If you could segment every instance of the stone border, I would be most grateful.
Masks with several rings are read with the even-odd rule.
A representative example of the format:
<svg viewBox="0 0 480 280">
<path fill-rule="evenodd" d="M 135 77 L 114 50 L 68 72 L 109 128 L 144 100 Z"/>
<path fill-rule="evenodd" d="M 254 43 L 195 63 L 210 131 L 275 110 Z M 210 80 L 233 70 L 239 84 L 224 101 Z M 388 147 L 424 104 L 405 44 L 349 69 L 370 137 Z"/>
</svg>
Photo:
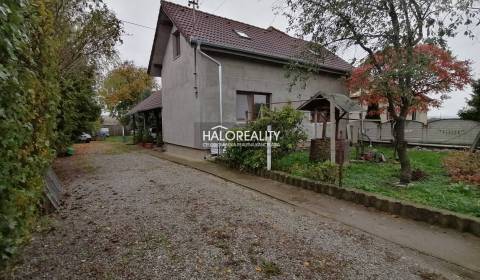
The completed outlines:
<svg viewBox="0 0 480 280">
<path fill-rule="evenodd" d="M 264 169 L 251 169 L 247 170 L 243 169 L 243 171 L 259 176 L 320 193 L 326 194 L 344 200 L 363 205 L 367 207 L 372 207 L 380 211 L 386 212 L 406 218 L 454 229 L 463 232 L 468 232 L 480 237 L 480 219 L 456 213 L 446 210 L 434 208 L 410 202 L 403 201 L 351 188 L 338 186 L 291 175 L 287 173 L 279 171 L 268 171 Z M 234 166 L 221 162 L 229 167 L 238 170 L 242 169 L 238 166 Z"/>
</svg>

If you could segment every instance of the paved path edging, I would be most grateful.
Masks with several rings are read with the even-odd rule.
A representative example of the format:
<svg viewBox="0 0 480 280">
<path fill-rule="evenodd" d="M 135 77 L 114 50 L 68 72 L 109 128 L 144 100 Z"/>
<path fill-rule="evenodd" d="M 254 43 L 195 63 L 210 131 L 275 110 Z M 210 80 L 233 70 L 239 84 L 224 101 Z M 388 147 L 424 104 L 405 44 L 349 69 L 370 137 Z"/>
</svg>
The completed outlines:
<svg viewBox="0 0 480 280">
<path fill-rule="evenodd" d="M 248 173 L 309 190 L 329 195 L 344 200 L 359 204 L 406 218 L 454 229 L 463 232 L 468 232 L 480 237 L 480 219 L 456 213 L 446 210 L 434 208 L 410 202 L 403 201 L 351 188 L 338 186 L 291 175 L 287 173 L 279 171 L 270 171 L 263 169 L 243 169 Z M 240 171 L 240 166 L 235 166 L 229 165 L 223 162 L 219 163 Z"/>
</svg>

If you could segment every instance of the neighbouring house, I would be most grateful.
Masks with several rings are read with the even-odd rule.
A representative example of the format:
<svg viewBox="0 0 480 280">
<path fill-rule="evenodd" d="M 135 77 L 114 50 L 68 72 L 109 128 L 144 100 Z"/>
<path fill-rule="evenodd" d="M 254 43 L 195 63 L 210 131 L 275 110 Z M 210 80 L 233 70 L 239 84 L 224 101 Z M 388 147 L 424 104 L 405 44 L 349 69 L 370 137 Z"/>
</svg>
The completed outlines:
<svg viewBox="0 0 480 280">
<path fill-rule="evenodd" d="M 232 123 L 240 125 L 257 117 L 259 106 L 264 105 L 273 108 L 290 103 L 296 108 L 319 92 L 347 94 L 344 80 L 352 68 L 350 64 L 332 53 L 325 50 L 325 57 L 318 61 L 319 72 L 307 81 L 305 87 L 295 86 L 290 89 L 291 80 L 285 78 L 286 66 L 293 61 L 300 61 L 308 52 L 309 42 L 293 37 L 272 27 L 266 29 L 196 10 L 162 0 L 148 69 L 149 75 L 162 78 L 162 113 L 163 137 L 166 147 L 179 150 L 183 147 L 198 149 L 203 149 L 196 139 L 200 133 L 197 129 L 199 123 Z M 310 124 L 309 113 L 305 113 L 305 123 Z"/>
<path fill-rule="evenodd" d="M 393 119 L 387 111 L 387 104 L 375 104 L 367 105 L 361 104 L 366 113 L 362 115 L 364 119 L 376 120 L 382 123 L 391 121 Z M 428 111 L 416 111 L 407 115 L 407 120 L 415 121 L 420 122 L 427 125 L 428 119 Z M 350 98 L 354 100 L 358 100 L 360 92 L 350 93 Z M 360 114 L 356 113 L 350 116 L 352 119 L 356 119 L 360 118 Z"/>
<path fill-rule="evenodd" d="M 110 137 L 111 136 L 121 136 L 122 134 L 122 126 L 118 120 L 114 118 L 107 115 L 102 115 L 101 118 L 101 128 L 104 129 L 108 129 Z"/>
</svg>

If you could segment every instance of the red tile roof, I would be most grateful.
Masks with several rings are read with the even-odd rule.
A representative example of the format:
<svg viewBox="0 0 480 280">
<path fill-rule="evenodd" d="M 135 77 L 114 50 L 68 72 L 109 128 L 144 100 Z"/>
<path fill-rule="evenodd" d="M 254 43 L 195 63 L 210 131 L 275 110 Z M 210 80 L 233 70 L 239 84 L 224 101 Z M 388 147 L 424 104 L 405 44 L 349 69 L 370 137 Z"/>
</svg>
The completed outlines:
<svg viewBox="0 0 480 280">
<path fill-rule="evenodd" d="M 148 97 L 139 103 L 133 108 L 128 112 L 129 115 L 141 112 L 149 111 L 150 110 L 162 108 L 162 96 L 161 91 L 155 91 Z"/>
<path fill-rule="evenodd" d="M 305 56 L 309 42 L 296 38 L 292 37 L 287 34 L 272 27 L 265 29 L 200 11 L 196 10 L 196 27 L 194 33 L 193 9 L 166 1 L 161 1 L 161 9 L 185 37 L 189 40 L 193 38 L 199 39 L 207 45 L 237 50 L 253 54 L 275 58 L 283 60 L 301 60 L 300 58 Z M 323 67 L 344 72 L 348 72 L 352 69 L 351 65 L 339 57 L 328 51 L 325 58 L 316 63 Z M 243 32 L 249 36 L 249 38 L 243 38 L 234 31 L 236 30 Z"/>
</svg>

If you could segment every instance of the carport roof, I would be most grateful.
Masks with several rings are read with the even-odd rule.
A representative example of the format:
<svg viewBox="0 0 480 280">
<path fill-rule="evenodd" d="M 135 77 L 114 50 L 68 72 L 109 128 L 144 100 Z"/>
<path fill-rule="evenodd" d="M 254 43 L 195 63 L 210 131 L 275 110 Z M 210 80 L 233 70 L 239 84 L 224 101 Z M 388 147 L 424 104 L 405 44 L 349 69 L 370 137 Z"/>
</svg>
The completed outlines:
<svg viewBox="0 0 480 280">
<path fill-rule="evenodd" d="M 149 111 L 162 108 L 162 95 L 160 89 L 159 91 L 155 91 L 148 97 L 139 103 L 127 113 L 129 115 L 137 113 Z"/>
</svg>

